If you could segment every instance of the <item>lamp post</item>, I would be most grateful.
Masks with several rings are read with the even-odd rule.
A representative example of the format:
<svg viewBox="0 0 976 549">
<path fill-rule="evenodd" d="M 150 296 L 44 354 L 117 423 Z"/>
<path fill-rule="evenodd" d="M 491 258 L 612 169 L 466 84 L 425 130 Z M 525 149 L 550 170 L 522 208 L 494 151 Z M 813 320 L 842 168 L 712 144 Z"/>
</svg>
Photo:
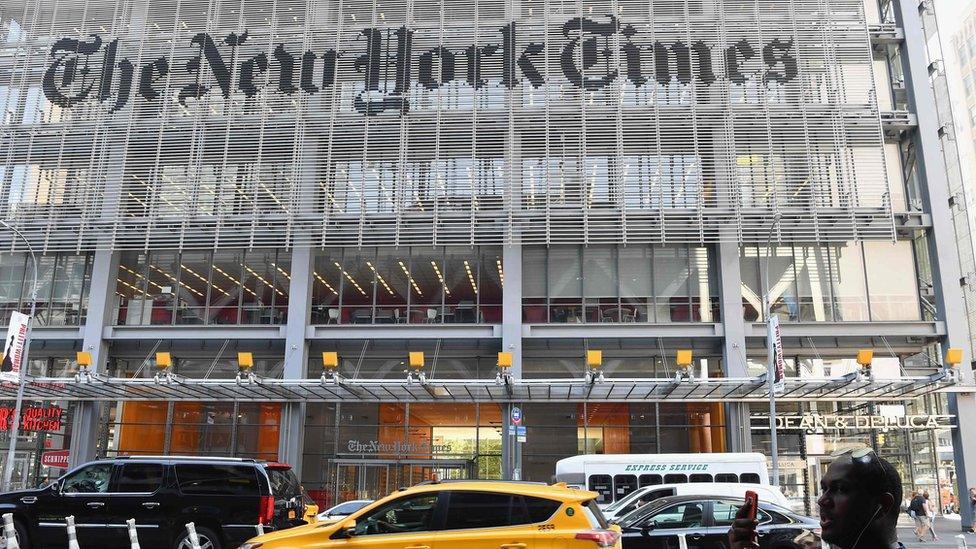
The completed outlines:
<svg viewBox="0 0 976 549">
<path fill-rule="evenodd" d="M 771 241 L 773 234 L 781 219 L 781 214 L 776 213 L 768 234 L 765 248 L 764 289 L 762 299 L 762 306 L 767 328 L 767 375 L 769 391 L 769 411 L 770 447 L 772 466 L 772 475 L 771 484 L 779 487 L 778 443 L 777 439 L 775 385 L 776 369 L 774 344 L 775 346 L 775 336 L 771 309 L 769 279 L 769 265 Z"/>
<path fill-rule="evenodd" d="M 19 435 L 20 420 L 27 373 L 29 366 L 28 358 L 30 346 L 31 333 L 35 314 L 37 293 L 37 280 L 38 270 L 36 257 L 33 249 L 28 239 L 16 228 L 1 219 L 0 224 L 9 229 L 24 241 L 30 254 L 33 268 L 33 282 L 30 297 L 30 310 L 27 325 L 27 333 L 25 338 L 24 349 L 20 363 L 17 394 L 7 454 L 3 470 L 2 492 L 9 491 L 13 472 L 13 463 L 15 456 L 17 440 Z"/>
</svg>

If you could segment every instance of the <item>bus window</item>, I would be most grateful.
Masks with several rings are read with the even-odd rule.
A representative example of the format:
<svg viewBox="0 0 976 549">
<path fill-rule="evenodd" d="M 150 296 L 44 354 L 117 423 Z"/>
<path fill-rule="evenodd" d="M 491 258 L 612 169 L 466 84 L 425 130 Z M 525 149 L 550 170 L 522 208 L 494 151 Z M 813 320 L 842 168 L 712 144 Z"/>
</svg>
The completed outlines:
<svg viewBox="0 0 976 549">
<path fill-rule="evenodd" d="M 738 483 L 739 479 L 737 475 L 732 473 L 721 473 L 715 475 L 715 482 L 724 483 Z"/>
<path fill-rule="evenodd" d="M 692 474 L 690 477 L 690 483 L 708 483 L 713 482 L 712 475 L 708 474 Z"/>
<path fill-rule="evenodd" d="M 740 477 L 741 482 L 744 483 L 760 484 L 760 478 L 758 474 L 754 473 L 743 473 Z"/>
<path fill-rule="evenodd" d="M 602 504 L 607 504 L 613 502 L 613 498 L 612 477 L 609 475 L 590 475 L 588 482 L 588 489 L 598 493 L 597 503 Z"/>
<path fill-rule="evenodd" d="M 662 475 L 652 474 L 645 474 L 639 476 L 639 481 L 640 487 L 655 485 L 659 485 L 663 483 Z"/>
<path fill-rule="evenodd" d="M 688 479 L 686 475 L 682 474 L 669 474 L 664 476 L 664 483 L 667 484 L 688 483 Z"/>
<path fill-rule="evenodd" d="M 614 490 L 615 500 L 620 500 L 638 488 L 637 479 L 636 475 L 614 475 Z"/>
</svg>

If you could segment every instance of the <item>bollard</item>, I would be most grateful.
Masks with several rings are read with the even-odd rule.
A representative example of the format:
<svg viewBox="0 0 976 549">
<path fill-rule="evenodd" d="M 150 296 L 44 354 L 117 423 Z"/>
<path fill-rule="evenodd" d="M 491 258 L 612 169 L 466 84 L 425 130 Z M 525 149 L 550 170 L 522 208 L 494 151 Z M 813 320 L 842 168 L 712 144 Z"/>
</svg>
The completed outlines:
<svg viewBox="0 0 976 549">
<path fill-rule="evenodd" d="M 256 531 L 258 536 L 261 536 L 265 534 L 264 527 L 262 523 L 259 523 L 255 525 Z"/>
<path fill-rule="evenodd" d="M 130 518 L 126 522 L 128 529 L 130 544 L 130 549 L 141 549 L 139 544 L 137 530 L 135 524 L 135 518 Z"/>
<path fill-rule="evenodd" d="M 68 549 L 80 549 L 77 539 L 76 529 L 74 517 L 73 515 L 66 517 L 66 524 L 68 540 Z"/>
<path fill-rule="evenodd" d="M 2 515 L 4 523 L 4 535 L 6 543 L 6 549 L 20 549 L 16 536 L 16 530 L 14 526 L 13 515 L 10 513 L 6 513 Z"/>
<path fill-rule="evenodd" d="M 957 546 L 958 549 L 967 549 L 968 546 L 964 535 L 961 534 L 956 536 Z"/>
<path fill-rule="evenodd" d="M 189 535 L 190 549 L 201 549 L 199 538 L 195 529 L 195 524 L 192 522 L 186 524 L 186 528 Z"/>
</svg>

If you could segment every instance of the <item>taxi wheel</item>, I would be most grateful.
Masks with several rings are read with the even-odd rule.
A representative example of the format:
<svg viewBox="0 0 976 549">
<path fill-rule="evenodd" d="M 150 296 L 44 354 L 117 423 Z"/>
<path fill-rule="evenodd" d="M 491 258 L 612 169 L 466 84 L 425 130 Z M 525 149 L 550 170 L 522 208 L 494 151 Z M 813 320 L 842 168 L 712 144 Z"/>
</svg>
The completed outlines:
<svg viewBox="0 0 976 549">
<path fill-rule="evenodd" d="M 196 530 L 200 549 L 221 549 L 219 537 L 215 532 L 205 527 L 197 527 Z M 188 531 L 184 530 L 181 534 L 173 548 L 175 549 L 193 549 L 189 536 Z"/>
</svg>

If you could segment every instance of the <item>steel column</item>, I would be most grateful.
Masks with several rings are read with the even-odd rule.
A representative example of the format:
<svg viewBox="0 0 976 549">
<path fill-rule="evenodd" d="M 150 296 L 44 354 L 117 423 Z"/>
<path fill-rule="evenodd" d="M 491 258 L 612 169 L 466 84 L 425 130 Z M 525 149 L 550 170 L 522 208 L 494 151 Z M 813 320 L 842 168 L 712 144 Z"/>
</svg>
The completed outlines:
<svg viewBox="0 0 976 549">
<path fill-rule="evenodd" d="M 83 338 L 83 350 L 91 353 L 92 361 L 91 368 L 94 372 L 105 373 L 108 355 L 108 344 L 103 338 L 104 328 L 111 324 L 115 301 L 115 282 L 119 264 L 120 254 L 101 249 L 94 255 L 86 320 L 82 330 Z M 99 414 L 100 402 L 77 402 L 74 407 L 70 445 L 69 466 L 73 467 L 96 458 Z"/>
<path fill-rule="evenodd" d="M 502 351 L 512 353 L 513 363 L 509 373 L 518 380 L 522 375 L 522 247 L 517 245 L 506 245 L 503 249 L 503 313 L 502 336 Z M 511 405 L 503 406 L 502 437 L 502 448 L 503 478 L 510 479 L 514 469 L 520 468 L 519 455 L 516 448 L 517 443 L 513 437 L 508 436 L 508 429 Z"/>
<path fill-rule="evenodd" d="M 309 363 L 309 346 L 306 337 L 306 327 L 310 324 L 312 288 L 312 274 L 315 254 L 310 247 L 294 248 L 292 255 L 287 322 L 285 328 L 286 348 L 283 375 L 284 379 L 300 379 L 308 377 L 306 373 Z M 302 475 L 302 461 L 304 450 L 304 426 L 306 406 L 304 402 L 282 403 L 282 409 L 279 448 L 279 460 L 289 463 L 300 479 Z"/>
<path fill-rule="evenodd" d="M 939 315 L 946 324 L 946 334 L 942 341 L 944 349 L 952 347 L 968 350 L 970 340 L 964 298 L 960 285 L 961 271 L 951 208 L 948 176 L 939 136 L 939 117 L 934 93 L 929 81 L 928 62 L 925 47 L 926 39 L 919 10 L 919 0 L 898 0 L 894 2 L 896 19 L 906 36 L 901 46 L 901 55 L 909 103 L 917 116 L 919 126 L 912 136 L 917 152 L 918 175 L 924 207 L 932 215 L 932 226 L 928 234 L 929 253 Z M 966 495 L 968 488 L 976 477 L 976 394 L 949 393 L 948 397 L 950 413 L 957 417 L 958 425 L 952 432 L 953 446 L 963 530 L 969 529 L 973 522 L 973 510 Z M 974 380 L 970 365 L 973 358 L 967 355 L 961 363 L 963 382 L 972 384 Z"/>
<path fill-rule="evenodd" d="M 745 329 L 742 302 L 740 260 L 740 246 L 734 242 L 725 242 L 717 245 L 719 270 L 719 284 L 722 318 L 724 330 L 723 351 L 723 369 L 726 377 L 743 377 L 747 376 Z M 729 452 L 749 452 L 752 446 L 749 419 L 750 408 L 748 403 L 738 402 L 729 402 L 726 407 L 726 428 Z"/>
</svg>

